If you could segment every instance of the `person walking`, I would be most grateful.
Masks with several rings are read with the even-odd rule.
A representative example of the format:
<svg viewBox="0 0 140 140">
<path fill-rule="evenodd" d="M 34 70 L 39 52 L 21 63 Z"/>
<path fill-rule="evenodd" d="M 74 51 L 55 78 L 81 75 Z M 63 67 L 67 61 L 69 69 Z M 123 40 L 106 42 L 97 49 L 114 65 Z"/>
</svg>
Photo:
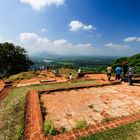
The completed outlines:
<svg viewBox="0 0 140 140">
<path fill-rule="evenodd" d="M 107 68 L 107 76 L 109 82 L 111 78 L 112 68 L 110 64 L 109 64 Z"/>
<path fill-rule="evenodd" d="M 81 75 L 81 70 L 82 69 L 78 68 L 78 79 Z"/>
<path fill-rule="evenodd" d="M 128 76 L 129 85 L 133 85 L 133 80 L 132 79 L 134 75 L 134 66 L 135 65 L 131 64 L 129 69 L 128 72 L 129 78 Z"/>
<path fill-rule="evenodd" d="M 120 80 L 120 76 L 121 76 L 122 69 L 120 65 L 118 65 L 115 71 L 116 71 L 116 80 Z"/>
</svg>

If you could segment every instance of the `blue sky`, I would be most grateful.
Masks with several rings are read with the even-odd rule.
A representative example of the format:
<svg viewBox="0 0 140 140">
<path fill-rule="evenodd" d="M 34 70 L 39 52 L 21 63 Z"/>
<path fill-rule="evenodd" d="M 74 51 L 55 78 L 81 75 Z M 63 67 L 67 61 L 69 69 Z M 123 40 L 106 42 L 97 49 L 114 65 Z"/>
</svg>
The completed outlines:
<svg viewBox="0 0 140 140">
<path fill-rule="evenodd" d="M 42 52 L 64 55 L 89 55 L 93 56 L 97 55 L 122 56 L 129 56 L 140 52 L 140 0 L 9 0 L 1 0 L 0 9 L 0 42 L 9 41 L 26 48 L 29 53 L 30 54 Z"/>
</svg>

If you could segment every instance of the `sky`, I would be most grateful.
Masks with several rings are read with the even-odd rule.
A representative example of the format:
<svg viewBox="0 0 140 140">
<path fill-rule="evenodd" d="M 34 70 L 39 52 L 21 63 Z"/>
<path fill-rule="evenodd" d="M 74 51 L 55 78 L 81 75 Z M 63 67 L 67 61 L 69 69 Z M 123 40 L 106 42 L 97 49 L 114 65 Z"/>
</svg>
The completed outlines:
<svg viewBox="0 0 140 140">
<path fill-rule="evenodd" d="M 30 55 L 40 53 L 64 55 L 78 55 L 101 56 L 130 56 L 135 54 L 140 53 L 140 0 L 1 0 L 0 9 L 0 42 L 10 42 L 25 48 Z"/>
</svg>

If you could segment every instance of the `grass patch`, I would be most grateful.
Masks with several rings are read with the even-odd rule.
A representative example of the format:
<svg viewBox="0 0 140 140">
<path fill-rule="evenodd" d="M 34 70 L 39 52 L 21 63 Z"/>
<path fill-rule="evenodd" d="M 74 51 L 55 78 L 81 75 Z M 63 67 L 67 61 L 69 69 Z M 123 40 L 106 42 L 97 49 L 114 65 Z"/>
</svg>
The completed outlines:
<svg viewBox="0 0 140 140">
<path fill-rule="evenodd" d="M 88 125 L 87 121 L 84 119 L 83 120 L 77 121 L 75 125 L 74 129 L 82 129 L 87 127 Z"/>
<path fill-rule="evenodd" d="M 77 76 L 77 71 L 74 69 L 66 68 L 62 68 L 59 70 L 59 74 L 64 77 L 67 78 L 69 78 L 70 73 L 72 73 L 73 77 L 73 79 L 76 79 L 78 75 Z"/>
<path fill-rule="evenodd" d="M 107 131 L 94 134 L 90 136 L 81 138 L 78 140 L 139 140 L 140 138 L 140 121 L 138 121 L 133 123 L 132 123 L 121 126 L 114 129 L 111 129 Z"/>
<path fill-rule="evenodd" d="M 55 129 L 54 122 L 52 120 L 48 119 L 49 120 L 45 120 L 44 125 L 44 131 L 46 135 L 56 135 L 60 133 Z"/>
<path fill-rule="evenodd" d="M 7 80 L 10 82 L 13 82 L 26 79 L 30 79 L 38 76 L 39 74 L 39 73 L 34 71 L 30 71 L 28 72 L 22 72 L 18 74 L 10 76 Z"/>
<path fill-rule="evenodd" d="M 26 95 L 27 91 L 32 90 L 42 90 L 47 88 L 49 86 L 43 85 L 41 86 L 31 86 L 16 88 L 9 94 L 8 95 L 2 102 L 1 100 L 0 111 L 0 139 L 3 140 L 18 140 L 22 139 L 24 127 L 24 117 L 25 105 Z"/>
</svg>

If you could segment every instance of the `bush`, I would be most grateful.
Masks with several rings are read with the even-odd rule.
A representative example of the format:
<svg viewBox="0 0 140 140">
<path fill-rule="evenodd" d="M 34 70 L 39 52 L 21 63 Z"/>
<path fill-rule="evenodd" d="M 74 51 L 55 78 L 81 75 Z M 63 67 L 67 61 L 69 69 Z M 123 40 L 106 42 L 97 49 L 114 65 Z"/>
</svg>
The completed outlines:
<svg viewBox="0 0 140 140">
<path fill-rule="evenodd" d="M 75 127 L 75 129 L 82 129 L 87 127 L 88 125 L 87 121 L 85 119 L 83 120 L 77 121 Z"/>
<path fill-rule="evenodd" d="M 60 134 L 59 133 L 55 128 L 54 124 L 52 120 L 45 120 L 44 124 L 44 128 L 45 134 L 54 135 Z"/>
<path fill-rule="evenodd" d="M 8 81 L 13 82 L 26 79 L 30 79 L 38 76 L 40 74 L 34 71 L 30 71 L 28 72 L 22 72 L 18 74 L 10 76 L 8 79 Z"/>
</svg>

